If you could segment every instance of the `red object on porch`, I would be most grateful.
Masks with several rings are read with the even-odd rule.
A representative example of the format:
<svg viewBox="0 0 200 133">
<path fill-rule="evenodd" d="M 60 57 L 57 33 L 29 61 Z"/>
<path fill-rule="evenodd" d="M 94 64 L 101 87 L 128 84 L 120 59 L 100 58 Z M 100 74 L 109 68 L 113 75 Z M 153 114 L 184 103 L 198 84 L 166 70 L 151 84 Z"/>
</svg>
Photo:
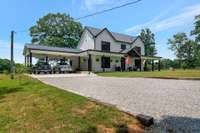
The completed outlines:
<svg viewBox="0 0 200 133">
<path fill-rule="evenodd" d="M 133 64 L 132 63 L 132 61 L 130 56 L 127 56 L 125 61 L 127 65 Z"/>
</svg>

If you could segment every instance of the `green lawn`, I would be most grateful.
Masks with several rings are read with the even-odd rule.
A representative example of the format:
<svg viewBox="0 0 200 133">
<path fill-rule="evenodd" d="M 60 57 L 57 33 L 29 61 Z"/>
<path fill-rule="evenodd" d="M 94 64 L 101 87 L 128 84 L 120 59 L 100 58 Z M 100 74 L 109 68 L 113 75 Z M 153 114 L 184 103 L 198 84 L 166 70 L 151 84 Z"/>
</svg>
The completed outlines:
<svg viewBox="0 0 200 133">
<path fill-rule="evenodd" d="M 138 121 L 134 117 L 121 112 L 115 108 L 106 106 L 99 103 L 93 102 L 84 97 L 65 91 L 56 88 L 48 85 L 46 85 L 39 81 L 25 76 L 19 76 L 14 80 L 10 80 L 8 76 L 4 75 L 0 75 L 0 132 L 14 132 L 12 133 L 21 132 L 36 132 L 34 133 L 43 132 L 56 132 L 79 133 L 113 133 L 119 130 L 120 125 L 128 125 L 129 129 L 135 130 L 142 131 L 142 128 Z"/>
<path fill-rule="evenodd" d="M 172 71 L 168 70 L 169 71 L 165 70 L 167 71 L 163 71 L 157 72 L 159 71 L 149 72 L 108 72 L 102 73 L 98 73 L 96 74 L 100 76 L 113 77 L 156 77 L 154 78 L 158 77 L 163 78 L 161 77 L 166 78 L 191 78 L 200 79 L 200 70 L 176 70 Z"/>
</svg>

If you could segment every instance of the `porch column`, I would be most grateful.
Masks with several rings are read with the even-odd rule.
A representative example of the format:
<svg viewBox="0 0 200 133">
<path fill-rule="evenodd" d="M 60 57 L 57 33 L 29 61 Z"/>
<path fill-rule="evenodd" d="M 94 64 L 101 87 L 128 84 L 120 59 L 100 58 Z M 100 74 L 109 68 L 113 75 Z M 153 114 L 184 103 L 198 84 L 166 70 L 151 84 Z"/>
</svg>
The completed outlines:
<svg viewBox="0 0 200 133">
<path fill-rule="evenodd" d="M 29 55 L 27 55 L 26 58 L 26 64 L 28 68 L 30 64 L 28 63 L 30 63 L 29 60 Z"/>
<path fill-rule="evenodd" d="M 154 71 L 154 60 L 152 60 L 152 71 Z"/>
<path fill-rule="evenodd" d="M 45 61 L 47 64 L 48 62 L 48 56 L 46 56 Z"/>
<path fill-rule="evenodd" d="M 145 60 L 144 69 L 144 71 L 147 71 L 147 60 Z"/>
<path fill-rule="evenodd" d="M 81 60 L 79 55 L 78 60 L 78 68 L 80 71 L 80 65 L 81 61 L 79 60 Z"/>
<path fill-rule="evenodd" d="M 27 65 L 26 54 L 24 57 L 24 65 L 26 66 Z"/>
<path fill-rule="evenodd" d="M 89 54 L 88 63 L 88 71 L 91 72 L 92 70 L 92 63 L 91 54 Z"/>
<path fill-rule="evenodd" d="M 30 51 L 30 57 L 29 55 L 30 61 L 30 67 L 32 67 L 32 53 Z"/>
<path fill-rule="evenodd" d="M 103 71 L 104 73 L 105 71 L 105 66 L 104 55 L 101 57 L 101 64 Z"/>
<path fill-rule="evenodd" d="M 159 59 L 158 64 L 158 71 L 160 71 L 161 63 Z"/>
</svg>

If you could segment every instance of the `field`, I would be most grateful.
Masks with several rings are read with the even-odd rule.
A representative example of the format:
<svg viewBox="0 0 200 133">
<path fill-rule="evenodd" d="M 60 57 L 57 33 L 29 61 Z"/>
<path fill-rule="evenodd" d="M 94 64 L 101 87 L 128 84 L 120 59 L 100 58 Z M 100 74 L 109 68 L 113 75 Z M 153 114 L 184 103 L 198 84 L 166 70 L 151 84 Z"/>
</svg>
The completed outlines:
<svg viewBox="0 0 200 133">
<path fill-rule="evenodd" d="M 158 72 L 160 71 L 148 72 L 108 72 L 102 73 L 98 73 L 96 74 L 100 76 L 113 77 L 142 77 L 149 78 L 147 77 L 152 78 L 169 78 L 186 79 L 200 79 L 200 70 L 175 70 L 173 71 L 167 70 L 163 71 Z"/>
<path fill-rule="evenodd" d="M 142 126 L 140 124 L 135 118 L 135 117 L 119 111 L 119 110 L 114 107 L 107 106 L 90 100 L 84 97 L 65 91 L 59 89 L 45 84 L 35 79 L 21 75 L 18 75 L 14 80 L 10 80 L 8 76 L 4 75 L 0 75 L 0 132 L 36 132 L 34 133 L 43 132 L 56 132 L 79 133 L 113 133 L 117 131 L 124 130 L 143 132 Z"/>
</svg>

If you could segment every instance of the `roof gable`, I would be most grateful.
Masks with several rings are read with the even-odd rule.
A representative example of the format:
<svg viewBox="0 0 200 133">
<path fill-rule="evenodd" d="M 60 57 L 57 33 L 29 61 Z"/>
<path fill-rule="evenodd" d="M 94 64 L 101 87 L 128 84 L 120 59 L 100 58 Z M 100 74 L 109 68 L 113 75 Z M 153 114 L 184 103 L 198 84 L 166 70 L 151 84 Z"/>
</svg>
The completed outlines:
<svg viewBox="0 0 200 133">
<path fill-rule="evenodd" d="M 95 37 L 96 37 L 102 32 L 105 30 L 107 30 L 113 38 L 115 41 L 123 42 L 126 43 L 130 43 L 130 44 L 134 42 L 134 41 L 137 37 L 132 36 L 119 33 L 109 31 L 107 28 L 101 29 L 96 28 L 87 26 L 84 28 L 86 29 Z"/>
</svg>

